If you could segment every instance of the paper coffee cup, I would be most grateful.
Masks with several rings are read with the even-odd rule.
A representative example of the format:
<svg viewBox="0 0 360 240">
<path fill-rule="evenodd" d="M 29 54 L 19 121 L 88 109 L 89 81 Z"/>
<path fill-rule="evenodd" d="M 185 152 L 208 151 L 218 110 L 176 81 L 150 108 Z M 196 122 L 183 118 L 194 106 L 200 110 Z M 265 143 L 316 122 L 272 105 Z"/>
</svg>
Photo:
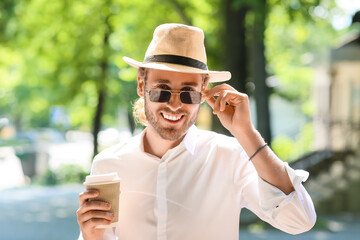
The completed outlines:
<svg viewBox="0 0 360 240">
<path fill-rule="evenodd" d="M 99 191 L 99 196 L 95 198 L 90 199 L 89 201 L 97 200 L 98 201 L 102 201 L 110 203 L 111 207 L 109 211 L 113 213 L 115 217 L 110 225 L 100 225 L 96 228 L 110 228 L 116 225 L 118 221 L 119 200 L 120 190 L 120 179 L 115 171 L 111 173 L 104 174 L 98 175 L 91 175 L 87 176 L 84 183 L 86 190 L 95 190 Z"/>
</svg>

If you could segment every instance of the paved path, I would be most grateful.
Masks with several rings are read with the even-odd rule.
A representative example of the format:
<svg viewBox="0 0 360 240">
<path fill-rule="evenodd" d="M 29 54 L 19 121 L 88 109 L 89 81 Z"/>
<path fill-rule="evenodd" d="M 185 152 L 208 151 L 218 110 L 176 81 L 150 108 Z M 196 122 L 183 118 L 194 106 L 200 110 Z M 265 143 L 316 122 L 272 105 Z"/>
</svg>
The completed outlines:
<svg viewBox="0 0 360 240">
<path fill-rule="evenodd" d="M 84 188 L 80 185 L 71 185 L 64 187 L 29 187 L 16 189 L 12 189 L 0 191 L 0 240 L 59 240 L 76 239 L 79 233 L 75 212 L 78 207 L 78 194 Z"/>
<path fill-rule="evenodd" d="M 66 185 L 68 186 L 45 187 L 28 187 L 4 190 L 0 191 L 0 240 L 64 240 L 77 239 L 79 232 L 75 212 L 78 207 L 78 193 L 84 190 L 82 185 Z M 311 230 L 310 232 L 295 236 L 290 235 L 276 230 L 257 230 L 251 227 L 252 231 L 246 228 L 240 230 L 240 239 L 249 240 L 259 240 L 263 239 L 270 240 L 313 240 L 348 240 L 357 239 L 360 234 L 360 216 L 341 216 L 333 217 L 329 216 L 325 217 L 319 217 L 328 221 L 331 230 Z"/>
</svg>

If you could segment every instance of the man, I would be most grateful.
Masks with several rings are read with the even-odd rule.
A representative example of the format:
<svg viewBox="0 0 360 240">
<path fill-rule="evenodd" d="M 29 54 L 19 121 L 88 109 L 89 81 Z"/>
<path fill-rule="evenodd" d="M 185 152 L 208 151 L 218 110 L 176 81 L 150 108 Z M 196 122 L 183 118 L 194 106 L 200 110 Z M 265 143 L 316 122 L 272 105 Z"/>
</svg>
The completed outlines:
<svg viewBox="0 0 360 240">
<path fill-rule="evenodd" d="M 79 194 L 80 206 L 77 212 L 79 225 L 82 233 L 80 239 L 156 239 L 160 240 L 187 239 L 238 239 L 239 229 L 239 219 L 241 208 L 245 207 L 275 227 L 292 234 L 297 234 L 311 229 L 317 219 L 312 201 L 301 183 L 307 179 L 308 173 L 301 170 L 294 170 L 280 160 L 267 145 L 251 122 L 248 97 L 225 84 L 206 90 L 209 82 L 227 81 L 231 76 L 229 72 L 208 71 L 206 64 L 206 57 L 203 31 L 199 28 L 176 24 L 164 24 L 156 28 L 153 39 L 148 48 L 143 63 L 124 57 L 125 62 L 139 69 L 137 92 L 145 108 L 137 106 L 137 114 L 147 126 L 141 134 L 108 149 L 96 156 L 92 168 L 92 174 L 101 174 L 116 171 L 121 179 L 121 188 L 119 212 L 119 221 L 116 228 L 104 230 L 95 226 L 110 224 L 113 217 L 108 211 L 109 207 L 107 203 L 88 200 L 97 196 L 97 191 L 90 191 Z M 197 129 L 194 125 L 201 101 L 205 101 L 211 106 L 225 128 L 229 130 L 234 137 L 229 137 L 212 132 Z"/>
</svg>

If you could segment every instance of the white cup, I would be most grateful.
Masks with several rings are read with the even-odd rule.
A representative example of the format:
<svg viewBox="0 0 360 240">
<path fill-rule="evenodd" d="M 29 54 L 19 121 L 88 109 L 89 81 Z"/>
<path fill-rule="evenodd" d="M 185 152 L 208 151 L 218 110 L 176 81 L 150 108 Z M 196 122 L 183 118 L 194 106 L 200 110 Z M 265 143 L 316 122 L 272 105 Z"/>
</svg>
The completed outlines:
<svg viewBox="0 0 360 240">
<path fill-rule="evenodd" d="M 95 198 L 90 199 L 89 201 L 97 200 L 98 201 L 102 201 L 110 203 L 111 207 L 112 208 L 108 211 L 113 213 L 115 217 L 110 225 L 100 225 L 96 228 L 110 228 L 116 225 L 118 221 L 119 202 L 120 188 L 120 179 L 115 171 L 111 173 L 104 174 L 98 175 L 91 175 L 87 176 L 84 183 L 86 190 L 95 190 L 99 191 L 99 196 Z"/>
</svg>

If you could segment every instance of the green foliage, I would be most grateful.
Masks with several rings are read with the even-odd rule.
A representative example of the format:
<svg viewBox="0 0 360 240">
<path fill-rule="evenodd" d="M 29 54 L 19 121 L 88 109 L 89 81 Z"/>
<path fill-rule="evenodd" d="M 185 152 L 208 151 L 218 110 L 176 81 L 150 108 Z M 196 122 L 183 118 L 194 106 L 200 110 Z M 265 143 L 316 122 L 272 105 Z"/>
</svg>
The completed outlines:
<svg viewBox="0 0 360 240">
<path fill-rule="evenodd" d="M 33 183 L 35 184 L 44 185 L 56 185 L 72 183 L 82 183 L 87 175 L 89 175 L 89 173 L 85 171 L 84 170 L 81 166 L 73 164 L 65 164 L 63 165 L 62 165 L 57 169 L 53 171 L 52 170 L 48 170 L 45 174 L 36 178 Z"/>
<path fill-rule="evenodd" d="M 300 102 L 303 106 L 304 113 L 311 116 L 313 112 L 311 100 L 311 89 L 315 78 L 315 74 L 313 66 L 317 63 L 327 61 L 327 53 L 330 47 L 341 33 L 334 30 L 331 24 L 331 14 L 330 10 L 335 6 L 333 1 L 320 1 L 316 0 L 308 1 L 303 0 L 285 1 L 271 0 L 266 32 L 265 35 L 266 55 L 268 62 L 268 73 L 277 77 L 279 81 L 279 87 L 275 89 L 275 93 L 289 100 Z M 314 9 L 317 7 L 328 13 L 327 17 L 316 15 Z"/>
<path fill-rule="evenodd" d="M 327 52 L 334 41 L 341 33 L 337 32 L 332 28 L 329 15 L 327 19 L 322 17 L 318 17 L 314 12 L 315 7 L 323 8 L 328 10 L 332 8 L 331 1 L 318 3 L 320 1 L 305 1 L 297 0 L 285 2 L 281 1 L 273 0 L 269 2 L 271 7 L 269 13 L 267 27 L 265 35 L 266 55 L 268 62 L 268 71 L 270 75 L 275 75 L 279 82 L 279 86 L 274 89 L 275 93 L 288 100 L 301 105 L 302 112 L 311 118 L 314 112 L 314 104 L 311 97 L 313 84 L 315 77 L 315 72 L 313 67 L 316 63 L 327 61 Z M 296 139 L 292 139 L 287 136 L 281 135 L 276 137 L 272 143 L 273 150 L 277 153 L 280 158 L 286 161 L 291 161 L 312 150 L 313 136 L 313 127 L 311 123 L 307 123 L 299 133 Z"/>
<path fill-rule="evenodd" d="M 290 161 L 292 157 L 296 146 L 294 141 L 288 137 L 284 135 L 279 135 L 273 140 L 272 141 L 271 146 L 273 150 L 281 160 L 286 161 Z"/>
<path fill-rule="evenodd" d="M 256 222 L 251 224 L 247 227 L 249 232 L 256 234 L 263 232 L 267 228 L 270 226 L 266 223 L 262 221 L 258 221 Z"/>
<path fill-rule="evenodd" d="M 290 162 L 300 157 L 306 153 L 312 151 L 314 138 L 314 131 L 312 123 L 307 123 L 303 128 L 298 135 L 295 140 L 292 139 L 287 136 L 283 135 L 278 136 L 272 141 L 271 146 L 273 150 L 281 160 L 285 161 Z"/>
<path fill-rule="evenodd" d="M 210 51 L 217 48 L 218 42 L 217 32 L 221 21 L 215 17 L 218 13 L 218 8 L 214 8 L 213 4 L 219 4 L 219 0 L 210 0 L 192 1 L 186 0 L 172 1 L 168 0 L 130 1 L 121 0 L 87 1 L 83 0 L 79 1 L 57 0 L 52 1 L 38 0 L 21 0 L 17 1 L 1 1 L 0 26 L 4 26 L 4 32 L 0 35 L 0 39 L 7 39 L 12 40 L 0 45 L 0 109 L 1 115 L 9 115 L 23 127 L 46 127 L 50 125 L 49 114 L 53 105 L 66 107 L 66 113 L 70 115 L 71 126 L 86 129 L 90 129 L 95 108 L 97 107 L 97 91 L 104 86 L 107 90 L 107 104 L 105 110 L 104 125 L 115 125 L 119 107 L 126 107 L 130 112 L 131 107 L 129 103 L 134 102 L 137 97 L 136 90 L 136 71 L 121 60 L 122 56 L 128 56 L 141 61 L 147 46 L 151 39 L 153 29 L 160 24 L 167 22 L 180 22 L 197 25 L 203 28 L 208 35 L 209 46 Z M 109 61 L 105 86 L 99 81 L 102 73 L 100 67 L 105 57 Z M 104 37 L 109 33 L 109 44 L 104 47 Z M 214 60 L 214 65 L 218 65 L 220 61 Z"/>
<path fill-rule="evenodd" d="M 136 88 L 136 70 L 121 60 L 124 55 L 141 61 L 152 36 L 155 27 L 166 22 L 176 22 L 195 25 L 203 29 L 205 33 L 209 68 L 221 70 L 225 68 L 223 60 L 225 19 L 224 13 L 225 1 L 215 0 L 131 0 L 54 0 L 50 1 L 42 0 L 1 0 L 0 8 L 0 117 L 9 117 L 21 127 L 46 127 L 51 124 L 49 116 L 53 106 L 63 106 L 70 117 L 71 128 L 91 129 L 94 113 L 97 106 L 99 89 L 106 88 L 106 104 L 102 125 L 114 126 L 117 122 L 118 109 L 124 108 L 131 112 L 131 105 L 137 97 Z M 314 77 L 313 65 L 317 62 L 324 60 L 329 47 L 342 32 L 336 31 L 331 27 L 331 16 L 337 12 L 331 10 L 336 7 L 334 0 L 293 0 L 289 1 L 269 0 L 265 36 L 267 68 L 269 74 L 277 77 L 280 86 L 273 91 L 286 99 L 301 103 L 304 114 L 311 116 L 314 110 L 310 95 Z M 310 148 L 311 138 L 308 133 L 312 131 L 306 128 L 298 141 L 279 136 L 272 145 L 284 149 L 278 152 L 285 159 L 294 158 L 300 139 L 302 143 L 300 152 Z M 250 11 L 247 16 L 247 29 L 251 24 L 259 1 L 243 0 L 234 0 L 230 2 L 233 8 L 249 7 Z M 105 82 L 99 81 L 102 77 L 101 65 L 106 58 L 108 63 Z M 108 45 L 103 43 L 108 36 Z"/>
</svg>

